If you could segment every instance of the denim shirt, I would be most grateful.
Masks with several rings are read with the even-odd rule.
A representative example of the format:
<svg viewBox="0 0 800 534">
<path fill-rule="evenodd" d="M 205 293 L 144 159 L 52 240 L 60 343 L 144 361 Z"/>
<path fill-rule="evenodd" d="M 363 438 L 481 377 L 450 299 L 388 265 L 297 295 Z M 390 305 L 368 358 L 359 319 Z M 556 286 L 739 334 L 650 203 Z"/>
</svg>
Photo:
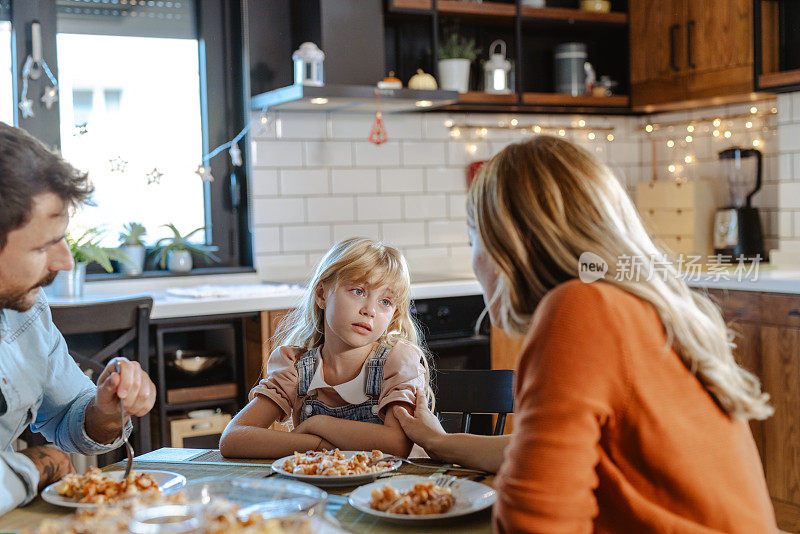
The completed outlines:
<svg viewBox="0 0 800 534">
<path fill-rule="evenodd" d="M 27 425 L 66 452 L 96 454 L 110 451 L 122 444 L 121 438 L 108 445 L 98 444 L 87 435 L 84 424 L 86 407 L 95 396 L 96 387 L 80 369 L 69 354 L 64 338 L 53 323 L 44 292 L 40 290 L 36 303 L 30 310 L 21 313 L 6 309 L 0 309 L 0 405 L 0 516 L 36 496 L 39 479 L 38 470 L 31 460 L 13 450 L 12 445 Z M 132 427 L 130 423 L 126 426 L 126 434 L 130 433 Z M 6 412 L 1 413 L 5 403 Z"/>
</svg>

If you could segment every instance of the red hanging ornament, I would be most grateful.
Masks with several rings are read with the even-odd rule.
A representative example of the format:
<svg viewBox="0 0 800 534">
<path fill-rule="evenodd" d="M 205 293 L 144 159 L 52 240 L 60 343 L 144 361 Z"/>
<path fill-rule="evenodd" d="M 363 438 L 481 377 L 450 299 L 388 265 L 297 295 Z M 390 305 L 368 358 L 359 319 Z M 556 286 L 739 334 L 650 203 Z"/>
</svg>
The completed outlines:
<svg viewBox="0 0 800 534">
<path fill-rule="evenodd" d="M 388 141 L 387 132 L 382 118 L 382 114 L 379 109 L 379 94 L 376 90 L 375 94 L 376 104 L 376 110 L 375 119 L 372 125 L 368 138 L 368 140 L 374 144 L 379 145 Z"/>
</svg>

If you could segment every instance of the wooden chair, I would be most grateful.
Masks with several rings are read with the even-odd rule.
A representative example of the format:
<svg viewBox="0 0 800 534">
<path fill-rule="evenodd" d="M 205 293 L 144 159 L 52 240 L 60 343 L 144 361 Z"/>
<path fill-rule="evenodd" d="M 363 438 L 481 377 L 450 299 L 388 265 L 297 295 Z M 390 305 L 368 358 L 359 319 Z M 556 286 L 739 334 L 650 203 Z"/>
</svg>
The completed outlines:
<svg viewBox="0 0 800 534">
<path fill-rule="evenodd" d="M 436 405 L 435 409 L 437 413 L 462 413 L 460 432 L 469 432 L 473 414 L 497 414 L 497 420 L 493 431 L 493 435 L 501 435 L 504 431 L 507 414 L 513 413 L 513 390 L 514 370 L 436 370 L 435 377 Z"/>
<path fill-rule="evenodd" d="M 89 355 L 81 354 L 70 348 L 70 354 L 85 373 L 95 382 L 110 359 L 121 354 L 122 349 L 133 344 L 133 360 L 138 362 L 145 373 L 149 374 L 149 318 L 153 302 L 152 297 L 139 297 L 135 298 L 75 304 L 51 305 L 51 311 L 54 324 L 64 336 L 83 334 L 104 334 L 103 349 Z M 134 419 L 133 443 L 136 455 L 151 451 L 151 437 L 150 416 L 149 414 Z"/>
</svg>

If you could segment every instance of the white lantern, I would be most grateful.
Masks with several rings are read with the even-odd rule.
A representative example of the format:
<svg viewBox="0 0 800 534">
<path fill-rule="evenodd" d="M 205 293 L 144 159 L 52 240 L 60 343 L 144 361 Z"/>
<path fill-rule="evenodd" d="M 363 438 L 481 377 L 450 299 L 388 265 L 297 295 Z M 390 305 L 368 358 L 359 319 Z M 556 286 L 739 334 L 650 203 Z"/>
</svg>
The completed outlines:
<svg viewBox="0 0 800 534">
<path fill-rule="evenodd" d="M 501 94 L 507 94 L 511 93 L 509 78 L 509 74 L 511 69 L 511 62 L 506 57 L 506 45 L 504 41 L 498 39 L 491 44 L 489 49 L 490 55 L 490 59 L 484 63 L 484 89 L 486 93 Z M 492 52 L 499 46 L 499 52 Z"/>
<path fill-rule="evenodd" d="M 294 83 L 310 86 L 324 86 L 324 76 L 323 63 L 325 56 L 324 52 L 311 42 L 305 42 L 300 45 L 299 49 L 294 52 L 292 56 L 294 63 Z"/>
</svg>

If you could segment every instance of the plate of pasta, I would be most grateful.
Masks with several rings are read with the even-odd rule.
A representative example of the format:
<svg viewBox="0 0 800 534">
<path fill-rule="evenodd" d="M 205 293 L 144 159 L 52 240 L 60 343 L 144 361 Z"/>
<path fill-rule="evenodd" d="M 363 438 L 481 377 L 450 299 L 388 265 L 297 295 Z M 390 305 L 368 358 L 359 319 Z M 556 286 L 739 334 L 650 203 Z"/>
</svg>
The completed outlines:
<svg viewBox="0 0 800 534">
<path fill-rule="evenodd" d="M 366 451 L 344 451 L 335 450 L 309 451 L 302 453 L 296 452 L 292 455 L 279 459 L 272 463 L 272 470 L 281 475 L 289 477 L 318 486 L 327 487 L 357 485 L 372 481 L 379 476 L 397 469 L 402 465 L 401 461 L 394 458 L 381 459 L 387 456 L 378 450 Z"/>
<path fill-rule="evenodd" d="M 148 498 L 159 497 L 164 490 L 173 490 L 186 485 L 186 478 L 182 475 L 173 472 L 153 470 L 133 470 L 127 478 L 123 478 L 124 470 L 103 472 L 96 468 L 90 468 L 85 474 L 69 474 L 61 480 L 46 487 L 42 492 L 42 498 L 47 502 L 60 506 L 87 509 L 91 509 L 103 504 L 122 501 L 134 498 Z"/>
<path fill-rule="evenodd" d="M 438 487 L 431 478 L 416 476 L 399 476 L 365 485 L 358 488 L 351 493 L 348 501 L 351 506 L 364 513 L 384 519 L 399 522 L 414 522 L 447 519 L 471 514 L 491 507 L 497 499 L 495 490 L 484 484 L 460 478 L 451 487 Z"/>
</svg>

